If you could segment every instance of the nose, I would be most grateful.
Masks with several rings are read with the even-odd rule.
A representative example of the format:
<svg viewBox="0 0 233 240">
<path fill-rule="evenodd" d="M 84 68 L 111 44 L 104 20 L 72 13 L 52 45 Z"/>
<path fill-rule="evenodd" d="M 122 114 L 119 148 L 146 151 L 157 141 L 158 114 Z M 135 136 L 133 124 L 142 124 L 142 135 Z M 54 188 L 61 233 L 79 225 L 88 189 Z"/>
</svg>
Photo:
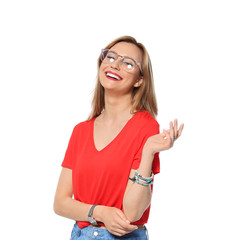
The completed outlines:
<svg viewBox="0 0 233 240">
<path fill-rule="evenodd" d="M 122 60 L 120 56 L 119 55 L 118 59 L 115 60 L 111 65 L 112 67 L 119 70 L 120 69 L 120 65 Z"/>
</svg>

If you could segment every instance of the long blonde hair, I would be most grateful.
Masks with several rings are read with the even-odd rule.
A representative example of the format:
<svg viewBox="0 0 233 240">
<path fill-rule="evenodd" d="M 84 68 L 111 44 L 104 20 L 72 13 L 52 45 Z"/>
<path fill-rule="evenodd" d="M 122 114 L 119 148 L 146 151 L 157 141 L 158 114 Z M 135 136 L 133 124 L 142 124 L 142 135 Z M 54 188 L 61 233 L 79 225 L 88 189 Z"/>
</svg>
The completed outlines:
<svg viewBox="0 0 233 240">
<path fill-rule="evenodd" d="M 132 106 L 131 113 L 142 111 L 147 111 L 155 118 L 157 117 L 158 111 L 157 103 L 154 88 L 154 84 L 152 68 L 150 58 L 148 53 L 146 49 L 143 44 L 136 41 L 136 39 L 130 36 L 125 36 L 118 38 L 106 46 L 105 49 L 110 49 L 116 44 L 120 42 L 124 42 L 131 43 L 137 46 L 141 50 L 143 54 L 142 58 L 142 62 L 143 82 L 140 87 L 134 87 L 132 95 Z M 97 65 L 98 69 L 97 81 L 92 102 L 92 110 L 87 120 L 91 120 L 95 117 L 99 116 L 104 109 L 105 105 L 104 98 L 104 89 L 100 82 L 99 77 L 99 71 L 101 63 L 101 56 L 99 56 Z"/>
</svg>

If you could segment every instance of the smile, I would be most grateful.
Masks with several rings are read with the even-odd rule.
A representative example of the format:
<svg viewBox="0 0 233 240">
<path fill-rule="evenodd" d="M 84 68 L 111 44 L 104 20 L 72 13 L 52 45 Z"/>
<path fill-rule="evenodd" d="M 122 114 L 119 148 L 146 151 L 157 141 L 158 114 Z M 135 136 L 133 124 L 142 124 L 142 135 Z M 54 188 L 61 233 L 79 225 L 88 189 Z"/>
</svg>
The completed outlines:
<svg viewBox="0 0 233 240">
<path fill-rule="evenodd" d="M 115 73 L 108 71 L 106 72 L 105 73 L 106 77 L 111 80 L 118 81 L 122 80 L 123 78 L 119 75 Z"/>
</svg>

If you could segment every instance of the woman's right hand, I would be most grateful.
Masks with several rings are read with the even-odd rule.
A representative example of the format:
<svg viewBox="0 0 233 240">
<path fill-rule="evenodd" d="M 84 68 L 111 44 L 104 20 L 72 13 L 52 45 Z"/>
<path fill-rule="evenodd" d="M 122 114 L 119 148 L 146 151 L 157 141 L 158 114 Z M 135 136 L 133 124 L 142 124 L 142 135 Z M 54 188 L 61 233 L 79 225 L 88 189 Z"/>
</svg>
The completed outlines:
<svg viewBox="0 0 233 240">
<path fill-rule="evenodd" d="M 98 210 L 100 220 L 105 224 L 105 226 L 109 232 L 117 236 L 122 236 L 135 230 L 138 228 L 136 225 L 131 225 L 129 221 L 125 215 L 120 209 L 114 207 L 98 206 L 101 207 L 97 210 L 98 207 L 96 207 L 96 214 Z"/>
</svg>

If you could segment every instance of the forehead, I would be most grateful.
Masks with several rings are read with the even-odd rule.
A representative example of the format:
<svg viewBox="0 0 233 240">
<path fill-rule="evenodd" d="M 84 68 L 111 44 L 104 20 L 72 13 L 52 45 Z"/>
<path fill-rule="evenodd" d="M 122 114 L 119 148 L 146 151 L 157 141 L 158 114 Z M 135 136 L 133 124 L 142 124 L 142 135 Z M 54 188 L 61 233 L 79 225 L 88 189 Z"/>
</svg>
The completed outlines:
<svg viewBox="0 0 233 240">
<path fill-rule="evenodd" d="M 116 44 L 110 49 L 122 56 L 127 56 L 133 58 L 138 61 L 141 62 L 142 62 L 142 51 L 134 44 L 126 42 L 120 42 Z"/>
</svg>

